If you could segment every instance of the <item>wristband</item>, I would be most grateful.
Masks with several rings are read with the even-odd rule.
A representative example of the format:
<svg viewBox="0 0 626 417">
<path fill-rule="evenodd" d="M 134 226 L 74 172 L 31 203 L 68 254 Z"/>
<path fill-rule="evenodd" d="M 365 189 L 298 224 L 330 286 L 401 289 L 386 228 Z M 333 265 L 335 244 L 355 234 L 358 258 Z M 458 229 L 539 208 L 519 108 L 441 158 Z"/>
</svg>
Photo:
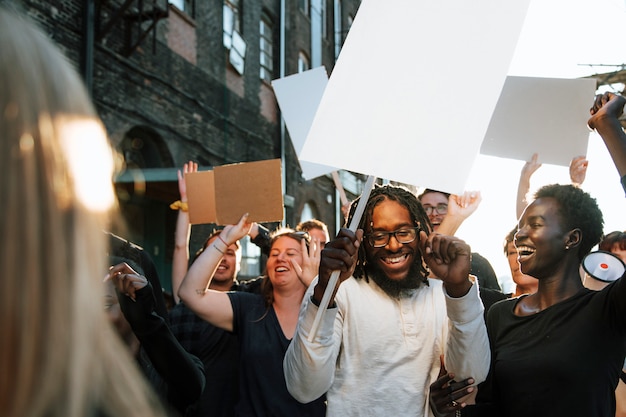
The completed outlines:
<svg viewBox="0 0 626 417">
<path fill-rule="evenodd" d="M 216 249 L 217 251 L 223 255 L 226 254 L 220 249 L 219 249 L 214 243 L 210 246 Z"/>
<path fill-rule="evenodd" d="M 225 242 L 223 238 L 221 238 L 221 235 L 219 235 L 217 236 L 219 240 L 225 244 L 225 245 L 227 249 L 229 245 Z"/>
</svg>

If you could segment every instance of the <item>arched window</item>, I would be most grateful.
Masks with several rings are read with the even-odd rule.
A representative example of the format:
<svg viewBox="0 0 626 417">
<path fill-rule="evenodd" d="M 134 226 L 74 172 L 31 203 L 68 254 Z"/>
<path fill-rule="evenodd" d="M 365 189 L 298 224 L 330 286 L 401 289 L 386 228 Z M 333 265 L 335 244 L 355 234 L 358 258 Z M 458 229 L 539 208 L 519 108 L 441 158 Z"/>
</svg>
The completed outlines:
<svg viewBox="0 0 626 417">
<path fill-rule="evenodd" d="M 164 140 L 158 133 L 148 126 L 136 126 L 129 130 L 125 135 L 119 146 L 119 148 L 123 155 L 127 168 L 154 168 L 169 167 L 173 166 L 173 159 L 169 150 Z"/>
</svg>

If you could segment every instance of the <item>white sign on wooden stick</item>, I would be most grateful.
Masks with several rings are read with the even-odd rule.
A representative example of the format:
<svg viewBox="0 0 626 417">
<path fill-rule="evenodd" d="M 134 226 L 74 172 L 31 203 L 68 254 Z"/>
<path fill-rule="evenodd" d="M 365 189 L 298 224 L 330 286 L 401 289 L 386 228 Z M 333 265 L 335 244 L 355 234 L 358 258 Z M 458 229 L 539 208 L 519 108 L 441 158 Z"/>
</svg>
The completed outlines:
<svg viewBox="0 0 626 417">
<path fill-rule="evenodd" d="M 576 156 L 586 155 L 588 146 L 589 132 L 587 121 L 590 116 L 589 111 L 596 89 L 596 79 L 563 79 L 508 76 L 505 83 L 480 150 L 482 154 L 525 161 L 529 161 L 534 153 L 538 153 L 539 162 L 568 167 L 572 158 Z"/>
<path fill-rule="evenodd" d="M 272 86 L 297 156 L 301 151 L 311 126 L 328 81 L 328 77 L 325 67 L 321 66 L 304 72 L 291 75 L 272 81 Z M 308 180 L 334 171 L 336 168 L 305 161 L 299 161 L 302 169 L 304 178 Z"/>
<path fill-rule="evenodd" d="M 501 1 L 497 0 L 452 0 L 430 1 L 400 0 L 363 0 L 330 78 L 299 159 L 406 183 L 458 193 L 462 192 L 501 91 L 530 0 Z"/>
</svg>

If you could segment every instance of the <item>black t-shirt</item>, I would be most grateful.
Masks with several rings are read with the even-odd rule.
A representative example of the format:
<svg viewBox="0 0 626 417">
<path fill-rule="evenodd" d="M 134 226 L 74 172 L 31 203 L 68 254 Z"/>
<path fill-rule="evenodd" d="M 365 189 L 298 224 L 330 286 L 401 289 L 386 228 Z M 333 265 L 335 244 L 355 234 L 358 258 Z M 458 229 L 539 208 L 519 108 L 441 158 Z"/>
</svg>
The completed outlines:
<svg viewBox="0 0 626 417">
<path fill-rule="evenodd" d="M 500 410 L 498 414 L 481 413 L 472 415 L 497 415 L 504 417 L 592 416 L 603 417 L 613 417 L 615 413 L 615 391 L 622 368 L 626 346 L 626 283 L 622 278 L 598 292 L 583 288 L 574 296 L 536 314 L 522 317 L 514 315 L 514 308 L 520 298 L 503 301 L 492 306 L 487 317 L 487 326 L 492 350 L 492 364 L 486 389 L 478 389 L 478 404 L 489 402 L 497 404 Z M 471 415 L 468 409 L 463 415 Z M 486 398 L 491 391 L 491 398 Z"/>
</svg>

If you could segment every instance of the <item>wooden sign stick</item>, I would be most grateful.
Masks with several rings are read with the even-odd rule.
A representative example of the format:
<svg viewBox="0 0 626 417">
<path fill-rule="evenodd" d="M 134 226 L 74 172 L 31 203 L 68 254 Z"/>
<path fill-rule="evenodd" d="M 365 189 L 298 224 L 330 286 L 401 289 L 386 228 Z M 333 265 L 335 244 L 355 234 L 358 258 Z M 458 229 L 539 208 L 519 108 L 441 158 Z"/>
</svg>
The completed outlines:
<svg viewBox="0 0 626 417">
<path fill-rule="evenodd" d="M 339 193 L 342 207 L 346 206 L 349 202 L 347 198 L 346 194 L 341 182 L 337 171 L 336 170 L 331 173 L 335 186 Z"/>
<path fill-rule="evenodd" d="M 321 301 L 308 338 L 309 342 L 312 342 L 316 335 L 322 316 L 327 309 L 332 295 L 336 286 L 340 273 L 339 269 L 332 272 L 332 273 Z M 357 229 L 360 222 L 376 178 L 375 176 L 369 175 L 358 204 L 348 229 L 355 232 Z"/>
</svg>

